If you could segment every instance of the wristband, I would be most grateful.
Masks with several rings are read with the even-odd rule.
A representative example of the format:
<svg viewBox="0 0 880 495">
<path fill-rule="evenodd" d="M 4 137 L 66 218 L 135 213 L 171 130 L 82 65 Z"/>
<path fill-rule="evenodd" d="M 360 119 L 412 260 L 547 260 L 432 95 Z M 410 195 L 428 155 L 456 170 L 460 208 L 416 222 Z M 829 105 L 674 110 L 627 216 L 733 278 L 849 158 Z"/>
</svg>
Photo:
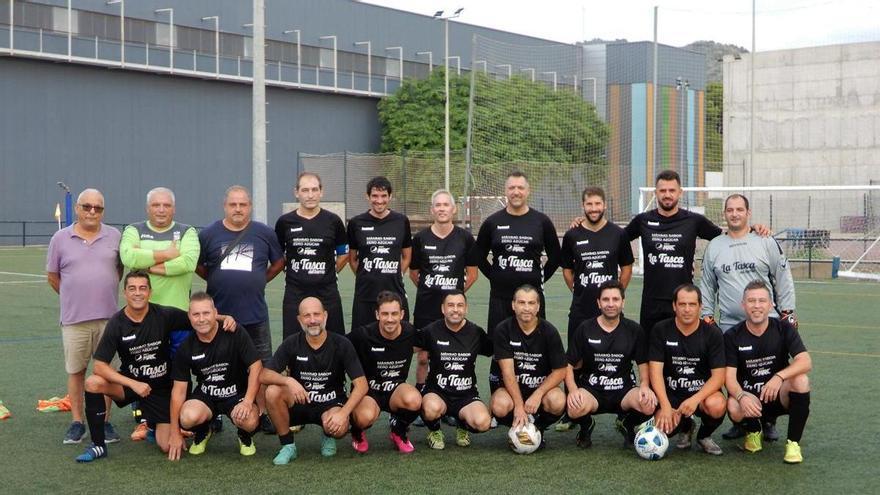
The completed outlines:
<svg viewBox="0 0 880 495">
<path fill-rule="evenodd" d="M 741 391 L 736 397 L 736 399 L 738 402 L 741 401 L 742 397 L 745 395 L 745 391 Z"/>
<path fill-rule="evenodd" d="M 775 376 L 779 377 L 783 382 L 785 380 L 784 377 L 777 372 L 778 373 L 774 373 L 774 377 Z"/>
</svg>

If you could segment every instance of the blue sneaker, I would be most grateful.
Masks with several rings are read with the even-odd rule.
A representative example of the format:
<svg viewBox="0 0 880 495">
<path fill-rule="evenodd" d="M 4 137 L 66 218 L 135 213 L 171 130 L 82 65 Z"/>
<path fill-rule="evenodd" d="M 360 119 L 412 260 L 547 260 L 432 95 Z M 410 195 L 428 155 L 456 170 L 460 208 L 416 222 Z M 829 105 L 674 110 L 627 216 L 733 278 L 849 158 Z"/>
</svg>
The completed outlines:
<svg viewBox="0 0 880 495">
<path fill-rule="evenodd" d="M 82 454 L 76 457 L 76 462 L 81 463 L 86 463 L 94 461 L 102 458 L 106 458 L 108 454 L 106 447 L 98 447 L 91 443 Z"/>
<path fill-rule="evenodd" d="M 106 444 L 117 443 L 120 441 L 120 437 L 111 423 L 108 422 L 104 424 L 105 442 Z"/>
<path fill-rule="evenodd" d="M 85 426 L 80 422 L 76 421 L 71 423 L 67 431 L 63 440 L 63 444 L 76 444 L 80 443 L 86 432 Z"/>
<path fill-rule="evenodd" d="M 336 439 L 334 438 L 323 434 L 321 444 L 321 455 L 324 457 L 331 457 L 335 456 L 337 451 Z"/>
<path fill-rule="evenodd" d="M 276 456 L 274 457 L 273 462 L 274 465 L 286 465 L 288 464 L 297 457 L 297 449 L 295 443 L 290 443 L 292 444 L 283 445 Z"/>
</svg>

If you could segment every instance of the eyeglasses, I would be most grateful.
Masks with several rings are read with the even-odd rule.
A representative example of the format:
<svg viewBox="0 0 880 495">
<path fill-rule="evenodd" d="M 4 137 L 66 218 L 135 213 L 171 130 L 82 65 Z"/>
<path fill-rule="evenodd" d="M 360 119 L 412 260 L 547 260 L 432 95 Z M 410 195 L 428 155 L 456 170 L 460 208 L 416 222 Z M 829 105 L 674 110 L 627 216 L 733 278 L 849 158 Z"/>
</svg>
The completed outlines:
<svg viewBox="0 0 880 495">
<path fill-rule="evenodd" d="M 79 204 L 80 208 L 87 212 L 89 211 L 93 211 L 96 213 L 100 214 L 104 212 L 104 206 L 96 205 L 86 203 L 84 204 Z"/>
</svg>

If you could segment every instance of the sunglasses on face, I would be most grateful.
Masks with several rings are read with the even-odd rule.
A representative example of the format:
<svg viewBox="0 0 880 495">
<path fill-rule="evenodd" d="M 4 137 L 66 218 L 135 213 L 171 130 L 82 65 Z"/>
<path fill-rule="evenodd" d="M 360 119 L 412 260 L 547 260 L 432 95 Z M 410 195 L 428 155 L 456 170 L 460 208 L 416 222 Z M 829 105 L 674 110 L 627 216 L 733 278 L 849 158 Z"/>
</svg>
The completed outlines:
<svg viewBox="0 0 880 495">
<path fill-rule="evenodd" d="M 79 207 L 86 212 L 93 211 L 96 213 L 100 214 L 104 212 L 104 206 L 96 205 L 86 203 L 84 204 L 79 204 Z"/>
</svg>

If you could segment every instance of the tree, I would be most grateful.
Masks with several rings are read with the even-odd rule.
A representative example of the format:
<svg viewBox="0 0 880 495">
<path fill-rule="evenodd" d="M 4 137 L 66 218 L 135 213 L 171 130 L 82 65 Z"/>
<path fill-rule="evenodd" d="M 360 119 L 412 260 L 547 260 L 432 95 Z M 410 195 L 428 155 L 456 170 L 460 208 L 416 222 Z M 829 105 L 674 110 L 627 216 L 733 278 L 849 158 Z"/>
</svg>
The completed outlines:
<svg viewBox="0 0 880 495">
<path fill-rule="evenodd" d="M 542 162 L 548 166 L 531 167 L 530 180 L 536 186 L 544 173 L 565 174 L 586 164 L 601 171 L 590 176 L 604 178 L 606 170 L 605 151 L 609 136 L 609 128 L 598 116 L 593 106 L 571 90 L 555 90 L 547 84 L 516 76 L 498 81 L 483 73 L 477 73 L 472 142 L 472 162 L 474 167 L 497 168 L 501 178 L 506 164 L 521 162 Z M 382 151 L 389 152 L 442 150 L 444 145 L 444 74 L 442 69 L 437 69 L 426 79 L 405 81 L 397 91 L 379 102 L 379 118 L 382 125 Z M 450 150 L 463 150 L 467 143 L 467 116 L 470 93 L 470 76 L 452 76 L 450 82 Z"/>
</svg>

